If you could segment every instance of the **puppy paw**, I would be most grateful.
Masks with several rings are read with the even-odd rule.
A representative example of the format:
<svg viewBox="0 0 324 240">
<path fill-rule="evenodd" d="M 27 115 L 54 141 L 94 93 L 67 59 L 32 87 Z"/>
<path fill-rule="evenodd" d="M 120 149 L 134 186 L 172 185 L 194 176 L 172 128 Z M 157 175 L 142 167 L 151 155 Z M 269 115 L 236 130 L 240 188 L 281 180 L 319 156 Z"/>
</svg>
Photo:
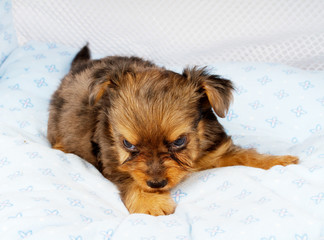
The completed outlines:
<svg viewBox="0 0 324 240">
<path fill-rule="evenodd" d="M 151 197 L 147 202 L 138 201 L 130 206 L 129 211 L 131 214 L 134 213 L 140 213 L 152 215 L 154 216 L 167 215 L 173 214 L 175 210 L 175 204 L 168 199 L 164 199 L 162 200 L 161 198 L 154 200 L 153 201 Z"/>
<path fill-rule="evenodd" d="M 128 209 L 130 213 L 140 213 L 152 215 L 154 216 L 167 215 L 174 213 L 175 209 L 175 203 L 172 199 L 169 192 L 157 193 L 144 192 L 143 190 L 139 189 L 133 190 L 127 193 L 124 200 L 125 205 Z"/>
<path fill-rule="evenodd" d="M 299 160 L 299 158 L 295 156 L 287 155 L 283 156 L 281 156 L 277 158 L 277 165 L 288 166 L 286 165 L 294 164 L 298 164 Z"/>
</svg>

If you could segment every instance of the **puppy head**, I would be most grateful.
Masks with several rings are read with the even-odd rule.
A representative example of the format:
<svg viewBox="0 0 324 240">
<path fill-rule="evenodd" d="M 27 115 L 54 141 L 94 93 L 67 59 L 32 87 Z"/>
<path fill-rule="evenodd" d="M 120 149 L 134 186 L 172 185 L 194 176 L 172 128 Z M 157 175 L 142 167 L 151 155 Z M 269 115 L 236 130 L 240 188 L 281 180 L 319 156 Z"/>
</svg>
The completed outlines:
<svg viewBox="0 0 324 240">
<path fill-rule="evenodd" d="M 129 71 L 114 78 L 109 78 L 94 87 L 91 95 L 93 102 L 98 102 L 105 110 L 110 128 L 109 138 L 118 158 L 118 167 L 120 171 L 128 172 L 143 190 L 151 192 L 169 190 L 177 184 L 189 173 L 194 170 L 195 161 L 216 146 L 215 142 L 219 141 L 225 134 L 222 128 L 218 123 L 216 118 L 211 111 L 211 106 L 219 117 L 224 117 L 231 101 L 232 85 L 230 81 L 222 79 L 214 75 L 210 75 L 202 68 L 185 69 L 182 75 L 159 68 L 144 68 L 139 71 Z"/>
</svg>

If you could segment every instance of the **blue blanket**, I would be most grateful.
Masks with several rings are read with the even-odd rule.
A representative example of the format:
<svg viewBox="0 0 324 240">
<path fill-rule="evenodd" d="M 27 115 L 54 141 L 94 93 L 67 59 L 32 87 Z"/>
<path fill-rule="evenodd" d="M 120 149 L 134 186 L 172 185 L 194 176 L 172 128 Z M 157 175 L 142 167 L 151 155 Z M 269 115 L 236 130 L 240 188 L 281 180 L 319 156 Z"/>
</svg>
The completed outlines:
<svg viewBox="0 0 324 240">
<path fill-rule="evenodd" d="M 15 49 L 0 67 L 0 239 L 63 239 L 74 240 L 97 239 L 130 239 L 134 240 L 183 239 L 213 239 L 302 240 L 319 239 L 324 236 L 324 72 L 308 72 L 278 64 L 232 63 L 215 63 L 210 66 L 212 71 L 234 81 L 236 88 L 234 102 L 225 118 L 220 120 L 236 143 L 244 147 L 252 147 L 261 152 L 275 154 L 292 154 L 300 157 L 300 164 L 285 167 L 276 166 L 267 171 L 259 169 L 239 166 L 214 169 L 194 174 L 172 191 L 172 196 L 177 204 L 176 212 L 172 215 L 155 217 L 142 214 L 129 214 L 120 199 L 117 188 L 100 174 L 94 167 L 75 155 L 62 152 L 51 148 L 46 138 L 49 99 L 59 84 L 60 80 L 69 70 L 70 63 L 77 50 L 51 43 L 30 42 L 22 47 Z M 175 70 L 180 71 L 182 66 L 174 66 Z"/>
</svg>

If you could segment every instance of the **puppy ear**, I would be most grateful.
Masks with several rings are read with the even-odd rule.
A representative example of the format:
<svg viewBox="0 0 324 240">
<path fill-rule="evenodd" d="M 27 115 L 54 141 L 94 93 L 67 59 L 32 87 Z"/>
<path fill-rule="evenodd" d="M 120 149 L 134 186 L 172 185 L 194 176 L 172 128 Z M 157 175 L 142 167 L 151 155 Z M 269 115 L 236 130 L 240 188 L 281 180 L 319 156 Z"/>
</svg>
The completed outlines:
<svg viewBox="0 0 324 240">
<path fill-rule="evenodd" d="M 94 81 L 90 84 L 89 89 L 89 105 L 92 106 L 93 106 L 100 100 L 107 90 L 107 89 L 111 83 L 111 82 L 107 77 L 106 81 L 102 80 Z"/>
<path fill-rule="evenodd" d="M 107 91 L 108 88 L 115 88 L 116 86 L 116 82 L 114 79 L 118 78 L 117 74 L 114 75 L 112 70 L 109 68 L 101 68 L 103 69 L 98 69 L 92 73 L 92 81 L 89 86 L 89 102 L 90 106 L 94 106 L 103 96 Z"/>
<path fill-rule="evenodd" d="M 233 83 L 229 80 L 224 79 L 217 75 L 212 75 L 207 72 L 206 68 L 199 68 L 196 67 L 192 68 L 185 68 L 182 75 L 194 83 L 198 83 L 200 88 L 206 95 L 208 99 L 210 105 L 218 116 L 224 118 L 226 115 L 233 97 L 231 92 L 234 90 Z"/>
</svg>

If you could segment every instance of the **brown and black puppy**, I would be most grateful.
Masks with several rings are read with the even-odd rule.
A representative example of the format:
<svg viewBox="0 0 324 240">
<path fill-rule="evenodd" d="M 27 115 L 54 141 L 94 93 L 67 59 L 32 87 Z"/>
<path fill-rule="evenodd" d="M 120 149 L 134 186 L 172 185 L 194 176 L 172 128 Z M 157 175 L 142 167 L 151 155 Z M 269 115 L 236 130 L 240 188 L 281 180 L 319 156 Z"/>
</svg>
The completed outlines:
<svg viewBox="0 0 324 240">
<path fill-rule="evenodd" d="M 280 156 L 262 155 L 251 149 L 243 149 L 234 145 L 218 121 L 216 116 L 224 118 L 231 102 L 233 86 L 231 81 L 210 74 L 203 68 L 187 68 L 180 74 L 162 68 L 136 57 L 109 57 L 98 60 L 90 60 L 89 48 L 85 46 L 73 60 L 70 72 L 66 75 L 57 91 L 52 96 L 48 126 L 48 138 L 53 147 L 68 153 L 74 153 L 87 160 L 99 169 L 105 177 L 117 185 L 122 199 L 130 213 L 145 213 L 153 215 L 164 215 L 174 213 L 175 205 L 170 195 L 170 190 L 192 172 L 218 167 L 238 165 L 243 165 L 267 169 L 275 165 L 286 165 L 299 162 L 297 158 L 292 156 Z"/>
</svg>

